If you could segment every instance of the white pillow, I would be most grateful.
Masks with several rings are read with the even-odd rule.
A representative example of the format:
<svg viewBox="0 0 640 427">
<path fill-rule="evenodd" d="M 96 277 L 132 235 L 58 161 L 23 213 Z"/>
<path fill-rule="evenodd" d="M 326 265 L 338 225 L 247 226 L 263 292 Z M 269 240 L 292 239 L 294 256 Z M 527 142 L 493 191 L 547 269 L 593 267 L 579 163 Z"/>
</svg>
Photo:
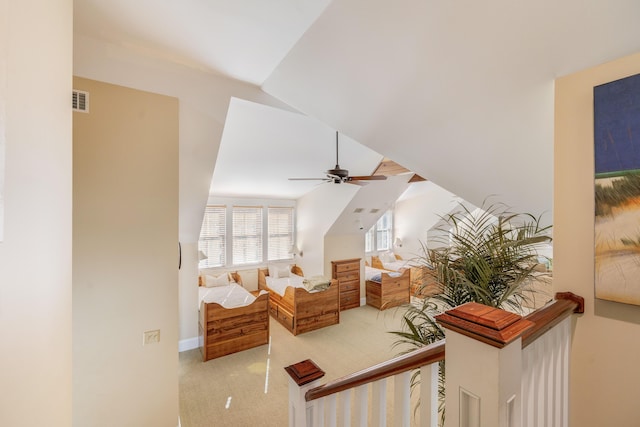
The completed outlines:
<svg viewBox="0 0 640 427">
<path fill-rule="evenodd" d="M 287 273 L 290 271 L 291 266 L 287 265 L 269 264 L 271 265 L 268 265 L 269 276 L 275 279 L 279 278 L 280 277 L 289 277 L 289 275 L 287 274 L 286 276 L 282 276 L 278 273 L 282 270 L 285 270 Z"/>
<path fill-rule="evenodd" d="M 379 254 L 379 257 L 382 263 L 390 263 L 396 261 L 395 256 L 392 251 L 387 251 Z"/>
<path fill-rule="evenodd" d="M 228 273 L 224 273 L 218 276 L 214 276 L 206 275 L 205 278 L 205 286 L 208 287 L 212 287 L 225 286 L 229 285 L 230 282 Z"/>
<path fill-rule="evenodd" d="M 279 268 L 277 271 L 277 278 L 285 278 L 290 277 L 290 271 L 288 266 L 284 266 L 286 267 Z"/>
</svg>

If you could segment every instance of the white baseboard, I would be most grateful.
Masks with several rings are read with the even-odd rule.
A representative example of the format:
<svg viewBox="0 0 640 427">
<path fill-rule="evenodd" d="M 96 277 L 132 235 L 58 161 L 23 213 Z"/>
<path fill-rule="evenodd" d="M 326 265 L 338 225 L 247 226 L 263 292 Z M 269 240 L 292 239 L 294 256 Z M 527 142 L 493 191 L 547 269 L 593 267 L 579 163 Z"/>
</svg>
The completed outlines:
<svg viewBox="0 0 640 427">
<path fill-rule="evenodd" d="M 195 338 L 190 338 L 182 340 L 179 341 L 179 352 L 181 352 L 191 350 L 199 347 L 199 338 L 197 337 L 193 337 Z"/>
<path fill-rule="evenodd" d="M 366 297 L 362 298 L 360 298 L 360 306 L 362 306 L 366 305 Z"/>
</svg>

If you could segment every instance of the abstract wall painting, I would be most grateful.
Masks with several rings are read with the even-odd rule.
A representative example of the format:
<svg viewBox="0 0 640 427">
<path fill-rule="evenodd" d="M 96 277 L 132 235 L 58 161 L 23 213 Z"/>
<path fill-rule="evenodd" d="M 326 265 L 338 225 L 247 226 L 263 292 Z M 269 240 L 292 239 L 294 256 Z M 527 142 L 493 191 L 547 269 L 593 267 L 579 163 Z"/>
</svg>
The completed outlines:
<svg viewBox="0 0 640 427">
<path fill-rule="evenodd" d="M 594 87 L 594 112 L 595 204 L 595 298 L 629 304 L 640 305 L 640 74 Z"/>
</svg>

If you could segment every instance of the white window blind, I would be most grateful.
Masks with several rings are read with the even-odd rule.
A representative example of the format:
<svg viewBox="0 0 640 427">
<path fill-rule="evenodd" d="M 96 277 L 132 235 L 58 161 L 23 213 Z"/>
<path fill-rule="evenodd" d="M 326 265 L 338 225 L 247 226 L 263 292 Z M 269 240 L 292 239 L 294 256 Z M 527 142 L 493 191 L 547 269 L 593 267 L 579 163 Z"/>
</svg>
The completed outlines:
<svg viewBox="0 0 640 427">
<path fill-rule="evenodd" d="M 253 207 L 233 206 L 232 233 L 233 238 L 232 251 L 233 265 L 240 265 L 263 262 L 263 253 L 262 246 L 263 242 L 262 235 L 262 207 Z"/>
<path fill-rule="evenodd" d="M 369 229 L 365 235 L 365 252 L 370 253 L 368 252 L 373 252 L 374 249 L 375 225 Z"/>
<path fill-rule="evenodd" d="M 293 255 L 289 253 L 293 244 L 293 235 L 294 231 L 293 222 L 293 208 L 289 207 L 268 207 L 268 261 L 287 259 L 291 259 Z"/>
<path fill-rule="evenodd" d="M 224 266 L 226 259 L 226 210 L 225 206 L 206 206 L 198 244 L 198 249 L 204 253 L 208 258 L 200 261 L 199 267 L 203 268 Z"/>
<path fill-rule="evenodd" d="M 391 249 L 392 229 L 392 211 L 388 211 L 376 222 L 376 238 L 377 250 L 387 250 Z"/>
</svg>

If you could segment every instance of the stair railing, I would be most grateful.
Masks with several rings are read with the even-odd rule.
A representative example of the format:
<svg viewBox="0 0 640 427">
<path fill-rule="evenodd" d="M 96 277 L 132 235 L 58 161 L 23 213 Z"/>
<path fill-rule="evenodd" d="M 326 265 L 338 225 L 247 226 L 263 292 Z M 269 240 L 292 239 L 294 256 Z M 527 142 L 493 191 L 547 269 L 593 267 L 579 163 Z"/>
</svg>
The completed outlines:
<svg viewBox="0 0 640 427">
<path fill-rule="evenodd" d="M 571 333 L 571 314 L 584 312 L 584 299 L 570 293 L 557 293 L 555 301 L 525 317 L 478 304 L 458 307 L 438 316 L 446 331 L 449 344 L 446 387 L 461 392 L 447 393 L 446 402 L 447 424 L 466 426 L 492 425 L 498 427 L 554 425 L 568 426 L 568 400 L 569 356 Z M 438 427 L 438 362 L 445 359 L 445 339 L 320 386 L 324 372 L 309 359 L 284 368 L 290 375 L 289 398 L 289 425 L 293 427 L 348 426 L 402 426 L 417 425 L 425 427 Z M 411 377 L 419 368 L 420 384 L 414 391 L 420 402 L 417 413 L 411 409 Z M 495 381 L 477 376 L 479 368 L 498 377 Z"/>
</svg>

